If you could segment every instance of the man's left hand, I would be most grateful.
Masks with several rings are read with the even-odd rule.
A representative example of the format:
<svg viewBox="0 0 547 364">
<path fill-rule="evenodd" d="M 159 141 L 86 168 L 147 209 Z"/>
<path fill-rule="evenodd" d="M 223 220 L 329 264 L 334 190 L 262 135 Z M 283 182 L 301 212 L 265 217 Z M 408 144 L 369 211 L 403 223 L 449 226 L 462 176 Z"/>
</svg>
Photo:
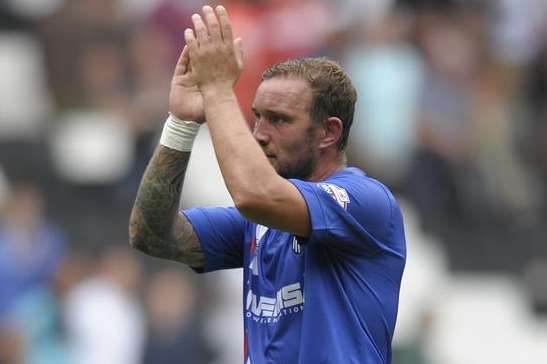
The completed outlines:
<svg viewBox="0 0 547 364">
<path fill-rule="evenodd" d="M 189 51 L 191 66 L 194 73 L 196 82 L 202 93 L 228 89 L 232 89 L 240 74 L 242 67 L 242 57 L 241 38 L 234 41 L 231 24 L 226 9 L 222 6 L 217 6 L 215 10 L 209 6 L 203 6 L 203 17 L 195 13 L 192 17 L 194 29 L 186 29 L 184 34 Z"/>
</svg>

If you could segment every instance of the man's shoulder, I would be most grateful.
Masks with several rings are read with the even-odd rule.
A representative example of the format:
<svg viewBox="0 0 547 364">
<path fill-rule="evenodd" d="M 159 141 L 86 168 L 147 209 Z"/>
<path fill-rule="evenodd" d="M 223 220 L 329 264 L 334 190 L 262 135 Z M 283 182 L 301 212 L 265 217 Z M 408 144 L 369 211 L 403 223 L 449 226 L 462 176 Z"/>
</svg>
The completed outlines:
<svg viewBox="0 0 547 364">
<path fill-rule="evenodd" d="M 358 168 L 353 167 L 349 167 L 342 170 L 325 180 L 320 182 L 319 185 L 340 203 L 340 199 L 344 201 L 344 205 L 348 205 L 353 207 L 352 211 L 356 213 L 368 211 L 373 211 L 377 214 L 383 214 L 380 212 L 385 211 L 386 217 L 399 208 L 398 202 L 389 188 L 380 181 L 367 175 L 365 172 Z"/>
<path fill-rule="evenodd" d="M 317 183 L 321 186 L 335 186 L 339 188 L 342 188 L 353 194 L 365 193 L 378 193 L 392 199 L 393 197 L 392 193 L 388 187 L 380 181 L 367 175 L 364 171 L 356 167 L 348 167 L 339 171 L 323 181 Z"/>
</svg>

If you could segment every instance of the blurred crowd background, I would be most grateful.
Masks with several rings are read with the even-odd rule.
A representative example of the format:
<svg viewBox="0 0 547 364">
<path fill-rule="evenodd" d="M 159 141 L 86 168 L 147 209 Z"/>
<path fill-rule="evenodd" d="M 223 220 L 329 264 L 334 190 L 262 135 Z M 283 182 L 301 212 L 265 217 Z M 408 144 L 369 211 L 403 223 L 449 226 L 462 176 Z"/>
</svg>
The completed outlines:
<svg viewBox="0 0 547 364">
<path fill-rule="evenodd" d="M 270 64 L 293 57 L 325 55 L 339 61 L 350 74 L 360 94 L 348 152 L 349 161 L 395 190 L 404 208 L 409 254 L 401 295 L 400 314 L 394 343 L 393 364 L 546 363 L 547 355 L 547 0 L 225 0 L 236 32 L 244 41 L 246 67 L 236 88 L 244 112 L 251 119 L 250 104 L 262 70 Z M 183 30 L 190 25 L 190 16 L 204 4 L 201 0 L 5 0 L 0 3 L 0 363 L 223 364 L 242 363 L 241 272 L 223 272 L 200 276 L 177 264 L 149 258 L 128 248 L 127 219 L 140 179 L 167 114 L 168 89 L 173 67 L 183 44 Z M 216 164 L 206 126 L 200 131 L 183 193 L 184 207 L 231 204 Z"/>
</svg>

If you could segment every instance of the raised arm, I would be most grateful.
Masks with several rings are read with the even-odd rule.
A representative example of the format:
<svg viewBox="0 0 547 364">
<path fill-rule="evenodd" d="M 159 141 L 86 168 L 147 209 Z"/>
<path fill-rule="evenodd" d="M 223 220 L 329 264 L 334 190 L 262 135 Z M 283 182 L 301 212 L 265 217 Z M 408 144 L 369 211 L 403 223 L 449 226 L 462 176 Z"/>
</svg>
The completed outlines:
<svg viewBox="0 0 547 364">
<path fill-rule="evenodd" d="M 185 29 L 185 36 L 197 84 L 203 96 L 204 108 L 220 169 L 227 187 L 237 208 L 247 220 L 273 228 L 294 233 L 300 236 L 309 236 L 310 226 L 307 206 L 297 188 L 278 174 L 253 136 L 246 123 L 238 103 L 233 87 L 240 74 L 237 43 L 233 41 L 232 28 L 225 8 L 219 5 L 215 11 L 209 6 L 203 6 L 203 18 L 196 13 L 192 17 L 194 29 Z"/>
<path fill-rule="evenodd" d="M 158 146 L 143 176 L 130 218 L 129 234 L 131 246 L 149 255 L 165 259 L 178 261 L 193 267 L 199 267 L 203 266 L 205 258 L 198 238 L 191 225 L 184 216 L 178 213 L 181 193 L 185 174 L 190 156 L 191 142 L 187 151 L 181 151 L 161 145 Z M 174 116 L 184 120 L 204 121 L 203 102 L 201 95 L 194 81 L 189 65 L 188 50 L 185 46 L 177 63 L 171 85 L 169 104 L 170 109 Z"/>
<path fill-rule="evenodd" d="M 159 145 L 156 150 L 144 174 L 130 218 L 130 244 L 135 248 L 149 255 L 160 258 L 178 261 L 193 267 L 202 267 L 205 259 L 198 238 L 191 225 L 184 216 L 178 213 L 180 196 L 185 173 L 190 156 L 190 152 L 182 152 Z"/>
<path fill-rule="evenodd" d="M 205 122 L 204 104 L 202 94 L 198 87 L 190 63 L 188 47 L 185 46 L 177 63 L 171 85 L 169 100 L 169 108 L 172 115 L 167 124 L 173 128 L 169 133 L 164 133 L 160 144 L 157 148 L 143 176 L 130 218 L 129 234 L 131 246 L 151 256 L 178 261 L 196 268 L 204 266 L 205 257 L 198 238 L 191 225 L 184 215 L 179 214 L 179 203 L 186 170 L 188 165 L 193 138 L 191 133 L 197 132 L 196 125 L 186 125 L 180 120 L 190 120 L 200 123 Z M 233 41 L 239 50 L 241 38 Z M 238 66 L 242 67 L 241 54 L 237 54 L 240 61 Z"/>
</svg>

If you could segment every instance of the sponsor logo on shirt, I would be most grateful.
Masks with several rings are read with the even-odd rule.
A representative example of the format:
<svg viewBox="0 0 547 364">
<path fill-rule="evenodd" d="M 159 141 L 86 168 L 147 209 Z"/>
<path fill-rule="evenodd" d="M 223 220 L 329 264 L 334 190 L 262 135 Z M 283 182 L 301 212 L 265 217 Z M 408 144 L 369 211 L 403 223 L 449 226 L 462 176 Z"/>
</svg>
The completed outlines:
<svg viewBox="0 0 547 364">
<path fill-rule="evenodd" d="M 249 290 L 246 301 L 246 317 L 253 318 L 254 321 L 262 324 L 278 322 L 281 317 L 289 315 L 303 311 L 304 307 L 304 298 L 300 283 L 298 282 L 283 287 L 277 292 L 275 297 L 262 296 L 258 296 Z"/>
<path fill-rule="evenodd" d="M 350 201 L 349 196 L 345 189 L 342 188 L 330 183 L 318 183 L 318 185 L 330 195 L 342 208 L 347 209 L 347 206 Z"/>
</svg>

